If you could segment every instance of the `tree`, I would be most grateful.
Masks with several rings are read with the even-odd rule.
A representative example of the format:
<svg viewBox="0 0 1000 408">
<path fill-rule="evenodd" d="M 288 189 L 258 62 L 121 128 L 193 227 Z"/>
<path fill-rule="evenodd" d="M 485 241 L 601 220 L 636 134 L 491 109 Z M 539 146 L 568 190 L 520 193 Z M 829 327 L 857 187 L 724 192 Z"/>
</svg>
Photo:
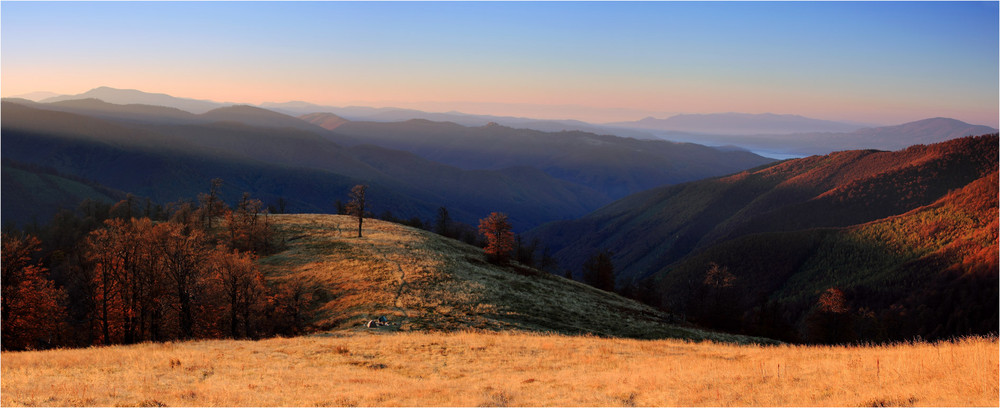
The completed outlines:
<svg viewBox="0 0 1000 408">
<path fill-rule="evenodd" d="M 39 250 L 40 241 L 32 236 L 23 237 L 4 233 L 2 237 L 2 268 L 0 268 L 0 281 L 2 281 L 2 296 L 0 296 L 2 315 L 2 349 L 15 350 L 48 347 L 52 346 L 59 336 L 66 317 L 65 305 L 67 296 L 64 290 L 57 289 L 54 283 L 46 277 L 47 269 L 31 261 L 31 254 Z"/>
<path fill-rule="evenodd" d="M 270 250 L 270 243 L 272 232 L 267 217 L 267 213 L 260 200 L 252 199 L 248 192 L 244 192 L 241 199 L 236 208 L 231 211 L 226 212 L 225 217 L 232 247 L 241 251 L 249 252 L 264 253 Z"/>
<path fill-rule="evenodd" d="M 350 195 L 349 193 L 350 200 L 347 207 L 349 214 L 356 216 L 358 220 L 358 238 L 362 238 L 362 226 L 366 209 L 366 191 L 368 187 L 367 185 L 356 185 L 351 190 Z"/>
<path fill-rule="evenodd" d="M 486 238 L 486 246 L 484 250 L 490 261 L 499 264 L 506 264 L 510 258 L 510 253 L 514 248 L 514 235 L 506 214 L 498 212 L 493 212 L 486 218 L 480 219 L 479 228 L 479 233 Z"/>
<path fill-rule="evenodd" d="M 853 327 L 854 319 L 847 305 L 846 296 L 842 290 L 832 286 L 823 292 L 812 309 L 803 319 L 803 333 L 806 340 L 812 342 L 832 344 L 837 344 L 849 342 L 855 339 Z"/>
<path fill-rule="evenodd" d="M 698 291 L 698 295 L 691 299 L 693 304 L 691 309 L 695 312 L 701 322 L 711 327 L 733 331 L 739 329 L 741 309 L 738 305 L 739 294 L 736 289 L 737 278 L 728 267 L 720 265 L 715 262 L 710 262 Z"/>
<path fill-rule="evenodd" d="M 612 252 L 606 249 L 603 249 L 593 254 L 587 259 L 583 265 L 583 274 L 584 280 L 587 284 L 606 291 L 613 292 L 615 288 L 614 266 L 611 260 Z"/>
<path fill-rule="evenodd" d="M 436 232 L 440 235 L 447 237 L 453 237 L 450 233 L 450 227 L 451 221 L 449 213 L 446 207 L 443 206 L 438 209 L 438 213 L 436 221 Z"/>
<path fill-rule="evenodd" d="M 260 301 L 264 298 L 266 289 L 262 275 L 256 266 L 251 255 L 237 251 L 229 253 L 220 249 L 213 252 L 211 261 L 214 277 L 221 290 L 224 300 L 223 309 L 228 312 L 228 327 L 232 338 L 248 337 L 253 335 L 253 321 L 252 317 L 256 317 L 255 311 L 260 308 Z"/>
<path fill-rule="evenodd" d="M 183 228 L 181 224 L 171 223 L 161 223 L 154 228 L 156 239 L 158 255 L 163 263 L 167 282 L 171 287 L 175 299 L 169 304 L 174 304 L 177 312 L 181 338 L 187 339 L 194 337 L 194 310 L 193 305 L 198 293 L 197 287 L 208 256 L 209 250 L 206 237 L 200 230 Z"/>
<path fill-rule="evenodd" d="M 199 194 L 198 199 L 201 203 L 200 219 L 206 225 L 208 229 L 212 229 L 212 222 L 215 217 L 222 215 L 225 210 L 225 204 L 220 197 L 220 191 L 223 181 L 221 178 L 215 178 L 210 181 L 210 189 L 208 194 L 203 193 Z"/>
</svg>

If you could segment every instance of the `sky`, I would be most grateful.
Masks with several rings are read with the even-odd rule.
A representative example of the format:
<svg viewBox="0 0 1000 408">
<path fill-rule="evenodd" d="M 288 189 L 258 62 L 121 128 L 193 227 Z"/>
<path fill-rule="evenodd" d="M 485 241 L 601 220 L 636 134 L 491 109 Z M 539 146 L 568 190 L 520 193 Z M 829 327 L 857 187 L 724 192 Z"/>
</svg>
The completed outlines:
<svg viewBox="0 0 1000 408">
<path fill-rule="evenodd" d="M 890 125 L 939 116 L 1000 128 L 1000 36 L 998 2 L 315 2 L 4 2 L 0 2 L 0 94 L 6 97 L 41 91 L 75 95 L 103 85 L 222 102 L 252 103 L 298 101 L 337 106 L 383 106 L 554 119 L 577 119 L 598 123 L 693 113 L 733 112 L 794 114 L 823 119 Z"/>
</svg>

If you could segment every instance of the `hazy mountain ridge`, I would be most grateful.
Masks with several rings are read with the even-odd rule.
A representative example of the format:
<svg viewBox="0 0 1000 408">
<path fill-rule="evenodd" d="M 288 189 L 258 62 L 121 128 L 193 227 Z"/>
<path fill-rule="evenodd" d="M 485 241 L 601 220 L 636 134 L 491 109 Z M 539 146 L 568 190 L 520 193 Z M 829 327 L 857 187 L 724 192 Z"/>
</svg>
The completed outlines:
<svg viewBox="0 0 1000 408">
<path fill-rule="evenodd" d="M 351 184 L 372 183 L 372 193 L 383 197 L 373 201 L 373 211 L 377 214 L 387 210 L 406 218 L 418 216 L 426 220 L 433 219 L 439 206 L 466 203 L 469 207 L 450 207 L 454 219 L 470 224 L 491 211 L 508 211 L 517 228 L 526 228 L 553 219 L 564 219 L 581 215 L 607 201 L 600 193 L 537 173 L 460 170 L 396 151 L 372 146 L 344 148 L 328 140 L 338 135 L 291 128 L 265 128 L 230 122 L 183 125 L 141 125 L 108 121 L 74 114 L 32 108 L 5 100 L 3 109 L 4 157 L 54 167 L 60 171 L 93 179 L 112 187 L 150 197 L 162 203 L 193 197 L 204 190 L 211 178 L 222 177 L 240 191 L 230 191 L 227 200 L 235 200 L 241 191 L 248 191 L 267 202 L 282 197 L 290 203 L 289 211 L 332 211 L 334 200 L 345 199 Z M 392 164 L 403 157 L 409 168 Z M 258 112 L 253 108 L 239 108 L 243 112 Z M 269 111 L 264 117 L 280 115 Z"/>
<path fill-rule="evenodd" d="M 411 152 L 431 160 L 466 169 L 500 169 L 508 167 L 526 166 L 539 169 L 553 177 L 592 188 L 614 199 L 649 188 L 726 174 L 773 161 L 744 151 L 724 151 L 694 144 L 635 139 L 573 131 L 549 133 L 528 129 L 517 129 L 495 124 L 478 127 L 468 127 L 448 122 L 435 122 L 417 119 L 404 122 L 349 122 L 338 125 L 336 132 L 358 141 Z"/>
<path fill-rule="evenodd" d="M 202 113 L 231 104 L 210 101 L 176 97 L 160 93 L 152 93 L 130 89 L 119 89 L 103 86 L 75 95 L 63 95 L 44 99 L 39 102 L 46 103 L 82 99 L 96 99 L 115 104 L 138 104 L 170 107 L 198 114 Z"/>
<path fill-rule="evenodd" d="M 997 129 L 986 126 L 974 125 L 953 119 L 937 117 L 925 119 L 893 126 L 867 127 L 850 132 L 818 132 L 779 134 L 733 135 L 705 134 L 686 134 L 678 132 L 661 133 L 660 137 L 679 140 L 697 140 L 707 144 L 728 144 L 740 146 L 755 151 L 771 152 L 775 154 L 796 156 L 823 155 L 838 151 L 867 149 L 890 150 L 900 150 L 916 144 L 932 144 L 967 136 L 996 133 Z"/>
<path fill-rule="evenodd" d="M 731 113 L 693 114 L 681 114 L 663 119 L 648 117 L 637 121 L 608 123 L 608 125 L 665 131 L 673 131 L 728 135 L 783 134 L 809 132 L 831 132 L 852 131 L 865 127 L 864 125 L 809 118 L 798 115 L 765 113 L 761 114 Z"/>
</svg>

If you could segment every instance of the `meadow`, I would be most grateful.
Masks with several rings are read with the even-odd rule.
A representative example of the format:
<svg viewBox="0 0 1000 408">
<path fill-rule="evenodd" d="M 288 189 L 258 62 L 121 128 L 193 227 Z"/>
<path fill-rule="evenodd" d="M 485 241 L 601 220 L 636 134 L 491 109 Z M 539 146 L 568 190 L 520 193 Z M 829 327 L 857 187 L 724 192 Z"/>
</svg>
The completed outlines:
<svg viewBox="0 0 1000 408">
<path fill-rule="evenodd" d="M 216 340 L 3 353 L 0 406 L 684 406 L 998 406 L 998 343 L 996 338 L 971 338 L 948 342 L 861 346 L 746 345 L 678 340 L 642 340 L 518 332 L 385 332 L 357 329 L 302 337 L 252 341 Z"/>
</svg>

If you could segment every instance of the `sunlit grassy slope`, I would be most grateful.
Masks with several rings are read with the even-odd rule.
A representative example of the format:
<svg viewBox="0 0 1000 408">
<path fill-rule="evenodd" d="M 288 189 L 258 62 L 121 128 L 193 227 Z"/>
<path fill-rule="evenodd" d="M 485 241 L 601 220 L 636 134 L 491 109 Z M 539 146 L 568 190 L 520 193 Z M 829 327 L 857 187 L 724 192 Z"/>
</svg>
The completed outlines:
<svg viewBox="0 0 1000 408">
<path fill-rule="evenodd" d="M 996 339 L 969 339 L 953 343 L 911 344 L 866 347 L 768 346 L 674 340 L 641 340 L 516 333 L 370 333 L 342 333 L 329 335 L 255 341 L 205 341 L 2 354 L 0 405 L 93 406 L 761 406 L 998 406 L 998 344 Z"/>
<path fill-rule="evenodd" d="M 378 220 L 365 220 L 363 238 L 357 238 L 357 220 L 349 216 L 296 214 L 272 216 L 273 223 L 288 243 L 285 251 L 261 260 L 265 273 L 273 279 L 303 281 L 316 293 L 317 312 L 312 324 L 320 329 L 362 330 L 363 322 L 385 315 L 394 325 L 378 329 L 384 331 L 518 330 L 640 338 L 678 338 L 744 342 L 769 340 L 726 335 L 668 323 L 670 316 L 640 303 L 569 280 L 518 265 L 501 267 L 487 263 L 481 249 L 428 232 Z"/>
</svg>

